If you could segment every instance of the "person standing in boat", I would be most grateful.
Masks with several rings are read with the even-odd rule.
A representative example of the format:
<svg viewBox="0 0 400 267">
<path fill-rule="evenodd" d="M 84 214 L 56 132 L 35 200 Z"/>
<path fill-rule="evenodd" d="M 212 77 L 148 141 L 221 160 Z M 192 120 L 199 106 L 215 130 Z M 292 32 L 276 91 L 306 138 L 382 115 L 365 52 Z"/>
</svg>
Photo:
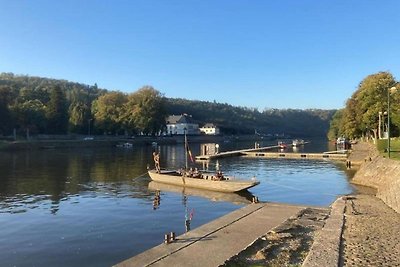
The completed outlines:
<svg viewBox="0 0 400 267">
<path fill-rule="evenodd" d="M 155 152 L 153 152 L 153 159 L 155 164 L 155 168 L 157 173 L 160 173 L 160 157 L 159 153 Z"/>
</svg>

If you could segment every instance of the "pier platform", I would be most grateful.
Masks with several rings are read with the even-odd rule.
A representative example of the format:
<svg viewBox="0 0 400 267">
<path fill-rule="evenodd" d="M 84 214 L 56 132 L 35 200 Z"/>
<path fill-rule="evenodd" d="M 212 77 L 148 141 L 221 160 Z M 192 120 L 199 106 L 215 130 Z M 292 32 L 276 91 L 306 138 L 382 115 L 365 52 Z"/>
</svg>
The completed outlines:
<svg viewBox="0 0 400 267">
<path fill-rule="evenodd" d="M 136 256 L 126 260 L 114 266 L 122 267 L 145 266 L 218 266 L 224 263 L 228 259 L 242 251 L 258 238 L 270 230 L 279 225 L 292 216 L 294 216 L 306 207 L 290 205 L 273 203 L 259 203 L 249 205 L 226 215 L 177 237 L 173 243 L 159 245 Z"/>
<path fill-rule="evenodd" d="M 276 158 L 297 159 L 324 159 L 341 160 L 346 161 L 348 158 L 348 154 L 343 154 L 337 153 L 339 154 L 329 153 L 295 153 L 275 152 L 246 152 L 242 155 L 246 157 L 259 158 Z"/>
<path fill-rule="evenodd" d="M 265 151 L 267 150 L 279 148 L 278 144 L 274 146 L 270 146 L 255 148 L 246 149 L 230 151 L 217 153 L 218 154 L 206 155 L 200 155 L 195 157 L 197 161 L 198 160 L 210 160 L 220 158 L 228 157 L 239 156 L 243 155 L 248 152 L 252 152 Z"/>
</svg>

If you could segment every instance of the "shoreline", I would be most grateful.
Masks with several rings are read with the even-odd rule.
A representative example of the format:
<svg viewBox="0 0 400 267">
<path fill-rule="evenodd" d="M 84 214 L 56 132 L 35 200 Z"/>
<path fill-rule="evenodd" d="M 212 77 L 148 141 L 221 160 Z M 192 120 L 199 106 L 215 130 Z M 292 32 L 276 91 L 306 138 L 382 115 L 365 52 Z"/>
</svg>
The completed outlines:
<svg viewBox="0 0 400 267">
<path fill-rule="evenodd" d="M 88 139 L 88 135 L 66 135 L 64 136 L 45 136 L 33 138 L 29 140 L 0 141 L 0 151 L 13 151 L 37 149 L 72 148 L 80 148 L 84 147 L 88 148 L 97 147 L 114 147 L 119 144 L 128 143 L 132 144 L 134 146 L 151 146 L 154 142 L 160 145 L 169 144 L 175 144 L 184 143 L 184 136 L 176 135 L 178 136 L 156 136 L 158 137 L 146 136 L 129 137 L 119 136 L 91 136 Z M 252 140 L 272 142 L 276 139 L 264 139 L 257 136 L 251 135 L 226 136 L 224 135 L 199 135 L 197 136 L 190 136 L 190 143 L 236 141 L 248 141 Z"/>
<path fill-rule="evenodd" d="M 307 255 L 302 263 L 299 259 L 295 262 L 291 260 L 296 257 L 297 251 L 290 252 L 290 247 L 286 246 L 270 249 L 275 245 L 263 236 L 258 239 L 264 239 L 264 247 L 256 244 L 250 246 L 249 250 L 254 252 L 250 255 L 243 251 L 235 258 L 227 261 L 226 267 L 233 266 L 245 266 L 249 264 L 259 266 L 305 266 L 309 267 L 330 266 L 398 266 L 400 259 L 400 238 L 398 234 L 400 230 L 400 214 L 376 196 L 380 188 L 365 186 L 359 179 L 356 184 L 352 182 L 356 188 L 356 193 L 340 197 L 332 204 L 329 215 L 324 221 L 324 225 L 315 230 L 312 236 L 307 230 L 303 230 L 302 234 L 313 238 L 311 247 L 303 246 L 301 252 Z M 349 159 L 355 164 L 358 171 L 375 158 L 379 157 L 377 152 L 371 144 L 361 144 L 354 150 Z M 289 223 L 294 225 L 299 224 L 300 218 L 296 218 L 294 222 Z M 287 243 L 295 243 L 297 238 L 293 237 Z M 280 249 L 280 255 L 272 252 Z M 285 228 L 286 222 L 281 225 Z M 268 257 L 265 255 L 273 255 Z"/>
<path fill-rule="evenodd" d="M 400 227 L 398 223 L 400 215 L 376 196 L 379 189 L 366 186 L 359 186 L 360 182 L 355 184 L 357 191 L 352 194 L 338 197 L 334 203 L 327 209 L 314 207 L 303 207 L 295 214 L 288 217 L 279 224 L 269 228 L 264 227 L 264 233 L 260 234 L 236 253 L 228 257 L 224 263 L 213 264 L 209 261 L 205 260 L 198 262 L 198 266 L 275 266 L 371 266 L 396 266 L 400 261 L 400 238 L 398 234 Z M 181 266 L 186 265 L 193 254 L 181 252 L 181 255 L 168 252 L 168 245 L 163 244 L 156 247 L 123 262 L 121 266 L 137 266 L 134 261 L 138 256 L 145 257 L 151 251 L 157 248 L 162 251 L 162 260 L 156 262 L 155 266 L 168 266 L 172 262 Z M 378 157 L 375 151 L 363 145 L 356 147 L 349 159 L 356 165 L 357 172 L 363 169 L 374 157 Z M 225 245 L 215 240 L 218 248 L 223 249 L 232 245 L 238 241 L 237 236 L 231 236 Z M 276 203 L 268 203 L 279 207 L 275 214 L 283 212 L 288 205 Z M 196 253 L 202 253 L 203 250 L 207 250 L 207 241 L 197 246 Z M 220 218 L 206 225 L 206 227 L 212 227 Z M 251 204 L 245 207 L 252 208 L 257 204 Z M 190 234 L 197 233 L 198 229 L 194 229 Z M 244 229 L 239 227 L 236 231 L 241 231 Z M 246 228 L 253 227 L 247 224 Z M 226 216 L 232 216 L 233 212 Z M 226 230 L 226 234 L 232 234 Z"/>
</svg>

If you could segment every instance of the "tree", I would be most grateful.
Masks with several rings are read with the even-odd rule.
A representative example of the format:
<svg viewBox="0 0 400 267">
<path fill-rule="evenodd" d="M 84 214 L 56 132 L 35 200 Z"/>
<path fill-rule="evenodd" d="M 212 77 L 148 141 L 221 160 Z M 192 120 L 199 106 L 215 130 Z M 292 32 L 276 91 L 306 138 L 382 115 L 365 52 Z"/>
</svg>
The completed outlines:
<svg viewBox="0 0 400 267">
<path fill-rule="evenodd" d="M 12 110 L 14 117 L 15 125 L 18 130 L 19 128 L 19 133 L 23 135 L 28 129 L 31 134 L 36 134 L 41 132 L 45 130 L 46 124 L 46 119 L 45 114 L 46 110 L 44 105 L 40 100 L 34 99 L 36 100 L 29 100 L 23 103 L 18 103 L 13 106 Z"/>
<path fill-rule="evenodd" d="M 67 103 L 65 93 L 61 90 L 60 86 L 54 86 L 50 92 L 50 99 L 46 107 L 47 128 L 47 132 L 51 134 L 63 134 L 67 133 L 68 126 L 68 122 Z"/>
<path fill-rule="evenodd" d="M 344 109 L 339 109 L 341 110 L 337 110 L 335 114 L 333 116 L 330 123 L 330 127 L 327 135 L 329 140 L 336 140 L 341 134 L 341 123 L 343 116 Z"/>
<path fill-rule="evenodd" d="M 91 109 L 85 103 L 79 102 L 75 102 L 75 103 L 70 105 L 69 118 L 69 127 L 70 131 L 79 133 L 84 134 L 82 133 L 87 133 L 88 131 L 89 124 L 92 119 L 91 114 Z"/>
<path fill-rule="evenodd" d="M 9 107 L 11 103 L 12 98 L 12 94 L 11 90 L 12 89 L 7 86 L 0 86 L 0 135 L 3 135 L 10 131 L 11 126 L 12 124 L 12 120 L 11 113 Z"/>
<path fill-rule="evenodd" d="M 339 135 L 341 135 L 345 136 L 349 138 L 354 138 L 360 135 L 361 133 L 358 129 L 357 124 L 357 120 L 356 105 L 354 99 L 349 99 L 347 102 L 346 108 L 343 112 L 342 120 Z"/>
<path fill-rule="evenodd" d="M 144 86 L 136 92 L 130 95 L 129 96 L 129 100 L 125 107 L 125 113 L 124 120 L 126 124 L 131 127 L 133 126 L 140 132 L 146 134 L 150 134 L 154 135 L 158 133 L 164 129 L 165 125 L 165 119 L 167 115 L 166 110 L 165 103 L 165 99 L 161 93 L 150 86 Z"/>
<path fill-rule="evenodd" d="M 111 92 L 103 95 L 93 102 L 92 107 L 92 114 L 95 121 L 95 127 L 101 130 L 105 133 L 113 133 L 117 134 L 121 130 L 123 129 L 123 123 L 124 106 L 128 100 L 126 95 L 120 92 Z"/>
<path fill-rule="evenodd" d="M 379 112 L 387 111 L 388 107 L 388 90 L 397 84 L 392 74 L 388 72 L 380 72 L 368 76 L 361 81 L 356 91 L 347 102 L 341 118 L 335 118 L 336 121 L 331 123 L 331 133 L 336 131 L 337 124 L 340 124 L 338 134 L 351 138 L 359 137 L 365 134 L 373 133 L 375 138 L 377 138 Z M 391 114 L 396 114 L 392 111 L 396 111 L 400 110 L 400 102 L 395 100 L 399 98 L 399 91 L 394 94 L 389 96 L 393 99 L 391 107 Z M 394 115 L 391 121 L 391 125 L 395 126 L 395 130 L 398 130 L 400 125 L 400 116 Z"/>
</svg>

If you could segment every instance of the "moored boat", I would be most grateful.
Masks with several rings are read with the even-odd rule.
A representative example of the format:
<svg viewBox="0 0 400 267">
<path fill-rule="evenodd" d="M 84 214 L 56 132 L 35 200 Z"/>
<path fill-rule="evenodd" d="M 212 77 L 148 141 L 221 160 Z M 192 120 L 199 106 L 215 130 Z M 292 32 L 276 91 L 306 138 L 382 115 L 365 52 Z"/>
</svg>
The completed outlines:
<svg viewBox="0 0 400 267">
<path fill-rule="evenodd" d="M 305 144 L 305 141 L 301 139 L 294 139 L 296 140 L 292 140 L 292 145 L 293 147 L 297 147 Z"/>
<path fill-rule="evenodd" d="M 226 176 L 219 172 L 215 174 L 207 172 L 199 172 L 195 175 L 190 176 L 189 172 L 184 172 L 173 170 L 149 170 L 148 173 L 151 179 L 157 182 L 185 187 L 203 189 L 220 192 L 237 192 L 248 189 L 255 186 L 261 182 L 254 180 L 246 180 L 238 179 L 234 177 L 230 176 Z"/>
<path fill-rule="evenodd" d="M 278 142 L 278 147 L 281 149 L 286 149 L 287 148 L 287 144 L 285 142 L 281 141 Z"/>
<path fill-rule="evenodd" d="M 155 191 L 164 191 L 176 193 L 180 193 L 189 196 L 197 196 L 201 197 L 206 198 L 212 201 L 217 201 L 230 202 L 236 204 L 248 204 L 252 202 L 255 196 L 248 191 L 242 191 L 237 193 L 215 192 L 217 191 L 204 190 L 196 188 L 188 188 L 169 184 L 156 182 L 155 181 L 151 181 L 148 186 L 149 189 Z"/>
<path fill-rule="evenodd" d="M 220 192 L 237 192 L 248 189 L 261 183 L 254 178 L 251 180 L 246 180 L 238 179 L 232 176 L 226 176 L 219 170 L 215 173 L 203 171 L 199 171 L 196 169 L 188 168 L 188 153 L 192 160 L 192 155 L 189 148 L 185 133 L 185 169 L 177 170 L 165 170 L 160 168 L 160 156 L 158 152 L 153 152 L 153 157 L 155 165 L 155 169 L 147 171 L 152 181 L 168 184 L 192 188 L 203 189 Z"/>
<path fill-rule="evenodd" d="M 128 142 L 120 144 L 115 145 L 117 146 L 115 147 L 122 148 L 133 148 L 133 144 Z"/>
</svg>

